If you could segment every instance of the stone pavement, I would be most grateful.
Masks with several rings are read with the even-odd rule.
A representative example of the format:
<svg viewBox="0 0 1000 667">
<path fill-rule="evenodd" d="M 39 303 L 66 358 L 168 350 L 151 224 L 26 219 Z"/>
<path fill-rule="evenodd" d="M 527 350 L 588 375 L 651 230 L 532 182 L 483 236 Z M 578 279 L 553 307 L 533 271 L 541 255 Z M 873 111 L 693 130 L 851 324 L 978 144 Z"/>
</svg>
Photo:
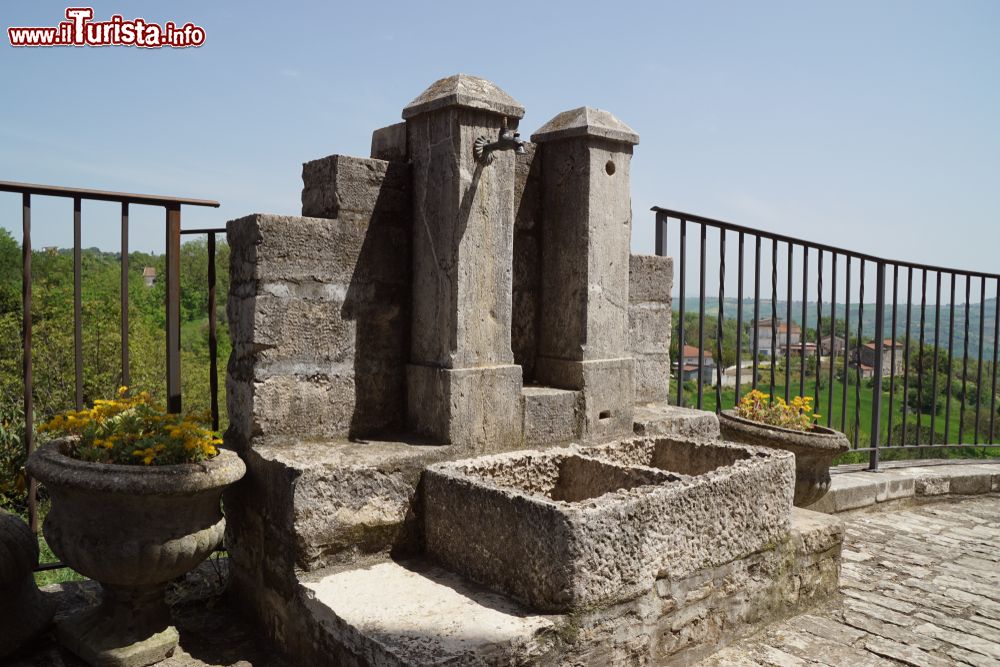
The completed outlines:
<svg viewBox="0 0 1000 667">
<path fill-rule="evenodd" d="M 291 667 L 252 628 L 224 594 L 228 579 L 228 559 L 219 559 L 206 562 L 168 588 L 166 597 L 180 635 L 180 644 L 170 658 L 157 663 L 157 667 Z M 89 667 L 86 663 L 59 646 L 51 630 L 7 660 L 0 659 L 0 667 Z M 47 586 L 42 589 L 44 594 L 51 597 L 57 609 L 56 619 L 97 603 L 100 598 L 99 586 L 90 579 Z"/>
<path fill-rule="evenodd" d="M 945 666 L 949 665 L 1000 666 L 1000 495 L 995 493 L 985 496 L 951 499 L 897 510 L 841 515 L 846 522 L 840 599 L 804 615 L 773 625 L 700 663 L 705 667 L 756 665 L 795 667 L 802 665 L 852 666 L 883 665 Z"/>
</svg>

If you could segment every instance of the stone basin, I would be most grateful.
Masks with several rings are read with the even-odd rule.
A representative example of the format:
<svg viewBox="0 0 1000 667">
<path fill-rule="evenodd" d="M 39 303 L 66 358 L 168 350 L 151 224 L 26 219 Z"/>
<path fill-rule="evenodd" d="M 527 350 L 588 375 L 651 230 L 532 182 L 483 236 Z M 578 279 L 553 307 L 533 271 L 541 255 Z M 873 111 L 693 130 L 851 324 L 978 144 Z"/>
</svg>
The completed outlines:
<svg viewBox="0 0 1000 667">
<path fill-rule="evenodd" d="M 658 520 L 648 527 L 658 556 L 656 578 L 680 579 L 707 567 L 715 567 L 774 546 L 786 537 L 791 525 L 791 509 L 795 479 L 795 459 L 788 452 L 731 442 L 666 436 L 662 437 L 638 437 L 580 449 L 586 455 L 622 465 L 649 467 L 681 476 L 682 482 L 664 490 L 661 495 Z"/>
<path fill-rule="evenodd" d="M 501 454 L 429 466 L 423 478 L 425 543 L 428 556 L 454 571 L 540 611 L 561 612 L 592 608 L 632 599 L 651 588 L 659 577 L 680 577 L 772 546 L 788 536 L 794 472 L 794 458 L 786 453 L 739 445 L 654 438 L 632 438 L 606 445 Z"/>
</svg>

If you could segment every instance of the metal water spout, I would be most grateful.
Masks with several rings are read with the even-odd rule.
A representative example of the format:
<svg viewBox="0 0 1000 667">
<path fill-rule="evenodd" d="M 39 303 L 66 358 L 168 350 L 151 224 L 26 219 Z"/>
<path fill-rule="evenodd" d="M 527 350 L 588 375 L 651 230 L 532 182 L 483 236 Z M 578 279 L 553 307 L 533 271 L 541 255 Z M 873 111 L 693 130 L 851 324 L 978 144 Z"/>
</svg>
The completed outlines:
<svg viewBox="0 0 1000 667">
<path fill-rule="evenodd" d="M 486 165 L 491 164 L 494 158 L 493 153 L 499 150 L 513 150 L 517 154 L 525 154 L 524 141 L 519 138 L 521 134 L 508 128 L 507 117 L 504 117 L 502 127 L 499 132 L 498 140 L 491 142 L 488 136 L 479 136 L 474 143 L 474 150 L 477 160 Z"/>
</svg>

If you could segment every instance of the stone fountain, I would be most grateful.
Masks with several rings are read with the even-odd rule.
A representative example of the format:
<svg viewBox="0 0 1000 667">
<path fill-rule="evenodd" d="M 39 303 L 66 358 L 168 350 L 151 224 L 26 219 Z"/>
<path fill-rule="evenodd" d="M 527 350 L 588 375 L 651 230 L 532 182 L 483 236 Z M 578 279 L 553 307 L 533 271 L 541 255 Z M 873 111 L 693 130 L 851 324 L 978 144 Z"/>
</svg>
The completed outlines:
<svg viewBox="0 0 1000 667">
<path fill-rule="evenodd" d="M 631 254 L 630 160 L 639 135 L 609 112 L 582 106 L 556 115 L 523 143 L 516 132 L 525 108 L 490 81 L 458 74 L 435 82 L 402 110 L 403 122 L 374 131 L 370 159 L 333 155 L 303 165 L 302 217 L 255 214 L 227 223 L 232 262 L 228 315 L 233 347 L 228 369 L 229 446 L 241 453 L 249 472 L 225 497 L 234 591 L 265 633 L 302 664 L 690 664 L 765 621 L 791 614 L 830 596 L 836 589 L 842 533 L 838 520 L 791 507 L 794 465 L 791 454 L 720 441 L 716 416 L 668 406 L 671 259 Z"/>
</svg>

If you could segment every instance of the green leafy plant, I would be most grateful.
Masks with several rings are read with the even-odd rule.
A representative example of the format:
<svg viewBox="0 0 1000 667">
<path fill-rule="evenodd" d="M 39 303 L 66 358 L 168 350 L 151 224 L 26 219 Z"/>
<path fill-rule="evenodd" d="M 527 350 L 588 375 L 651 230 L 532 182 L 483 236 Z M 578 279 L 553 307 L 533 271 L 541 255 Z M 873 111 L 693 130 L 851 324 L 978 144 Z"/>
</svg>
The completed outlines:
<svg viewBox="0 0 1000 667">
<path fill-rule="evenodd" d="M 217 456 L 221 438 L 205 426 L 208 415 L 190 413 L 185 416 L 169 413 L 153 401 L 146 391 L 129 397 L 127 387 L 120 387 L 117 398 L 112 400 L 97 400 L 90 410 L 62 412 L 40 427 L 38 431 L 71 437 L 63 441 L 62 452 L 71 457 L 92 462 L 143 465 L 166 465 L 197 462 Z"/>
<path fill-rule="evenodd" d="M 808 397 L 797 396 L 788 403 L 779 397 L 773 397 L 758 390 L 752 390 L 742 398 L 736 408 L 736 413 L 739 417 L 764 424 L 801 431 L 807 431 L 812 429 L 813 425 L 820 415 L 813 413 L 812 398 Z"/>
</svg>

